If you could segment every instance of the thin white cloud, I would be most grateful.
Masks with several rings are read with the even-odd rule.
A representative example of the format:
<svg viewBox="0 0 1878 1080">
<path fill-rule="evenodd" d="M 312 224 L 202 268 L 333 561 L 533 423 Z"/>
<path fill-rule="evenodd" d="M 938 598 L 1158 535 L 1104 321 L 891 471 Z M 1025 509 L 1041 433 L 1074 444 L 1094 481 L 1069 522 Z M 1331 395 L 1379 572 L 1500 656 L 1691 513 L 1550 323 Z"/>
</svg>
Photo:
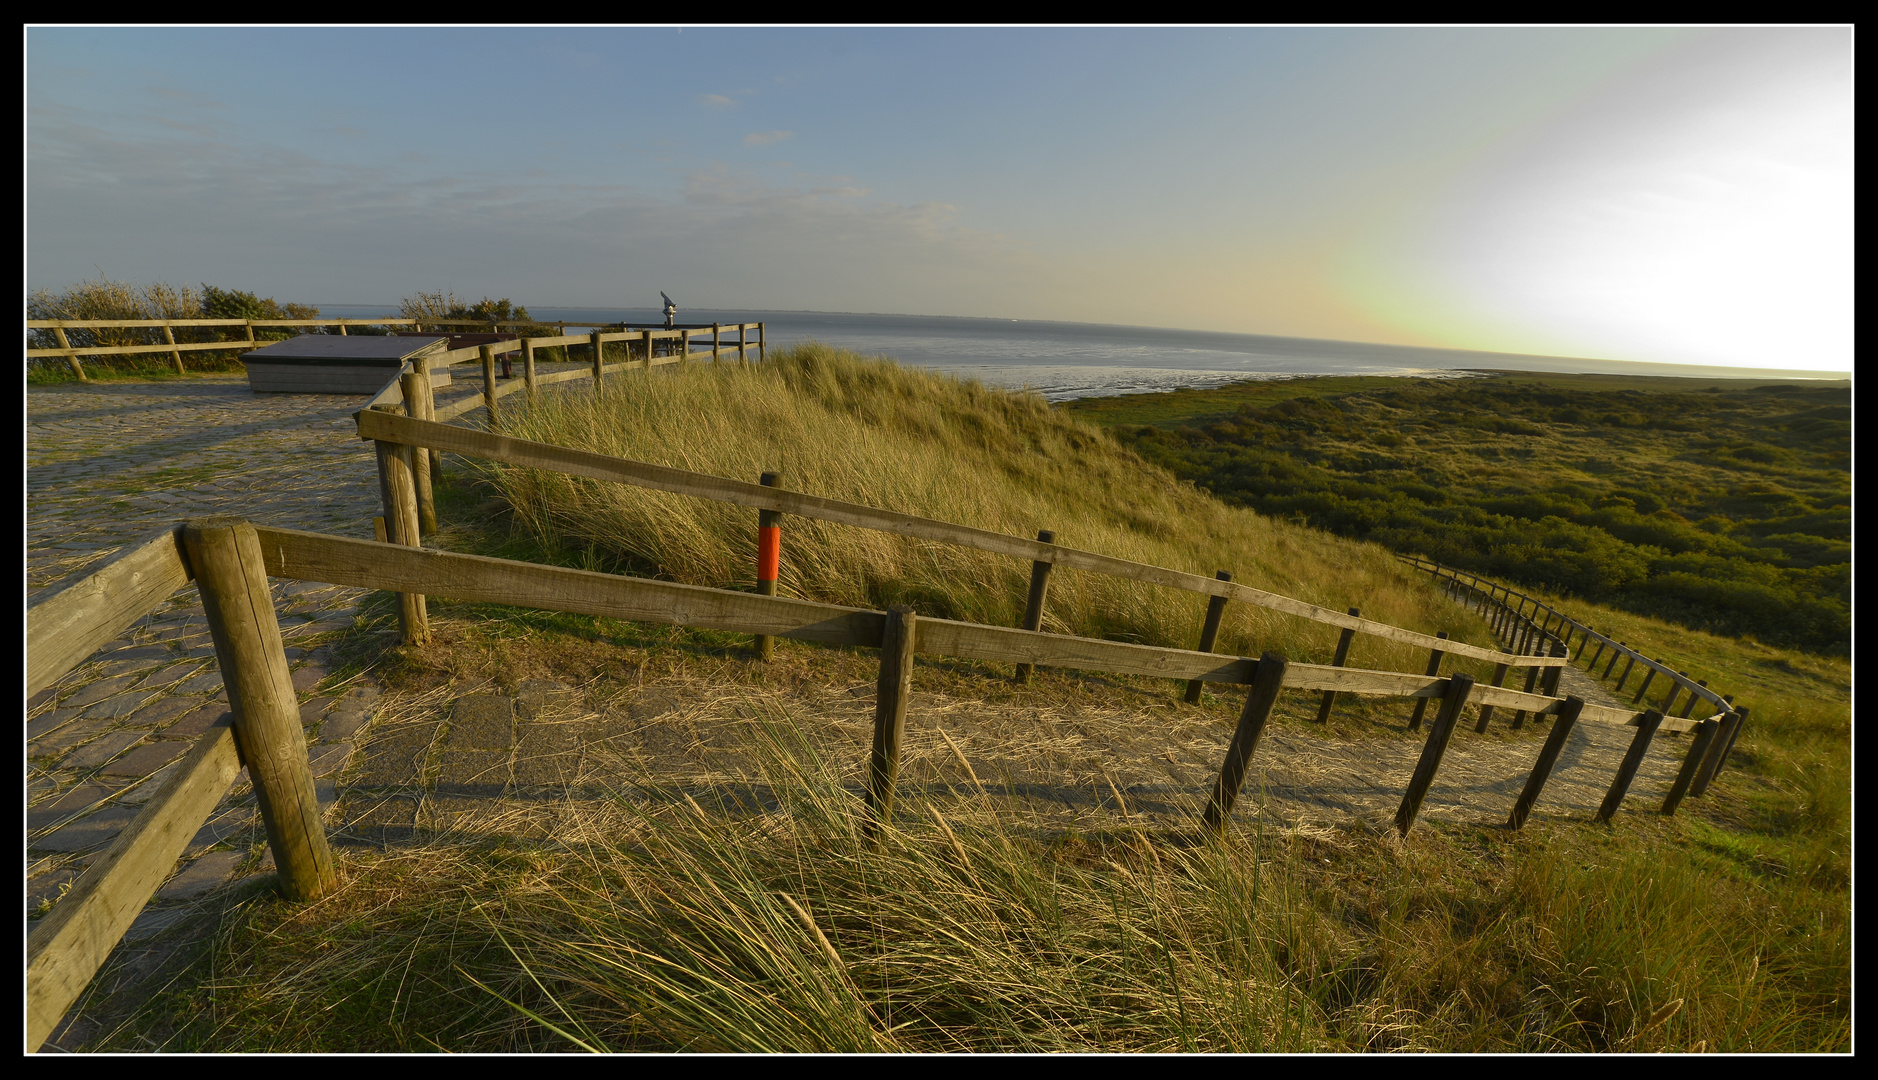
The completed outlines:
<svg viewBox="0 0 1878 1080">
<path fill-rule="evenodd" d="M 746 135 L 742 141 L 745 145 L 758 146 L 767 146 L 787 141 L 795 137 L 794 131 L 779 131 L 755 132 Z"/>
<path fill-rule="evenodd" d="M 850 176 L 801 176 L 780 185 L 752 173 L 720 168 L 689 172 L 678 190 L 659 194 L 625 185 L 554 182 L 546 177 L 438 171 L 436 164 L 404 160 L 382 167 L 345 167 L 291 149 L 230 139 L 180 137 L 147 125 L 133 136 L 49 118 L 34 125 L 29 172 L 33 284 L 56 288 L 91 274 L 95 262 L 114 274 L 165 280 L 226 280 L 304 301 L 398 297 L 435 280 L 440 267 L 475 266 L 476 273 L 453 284 L 459 291 L 511 295 L 532 304 L 618 303 L 656 293 L 660 281 L 693 280 L 733 305 L 894 311 L 910 307 L 973 312 L 1049 276 L 1032 252 L 1005 236 L 961 225 L 959 209 L 942 203 L 898 203 L 880 199 Z"/>
<path fill-rule="evenodd" d="M 714 108 L 727 108 L 735 104 L 735 100 L 729 96 L 721 94 L 705 94 L 700 96 L 699 103 L 704 106 Z"/>
</svg>

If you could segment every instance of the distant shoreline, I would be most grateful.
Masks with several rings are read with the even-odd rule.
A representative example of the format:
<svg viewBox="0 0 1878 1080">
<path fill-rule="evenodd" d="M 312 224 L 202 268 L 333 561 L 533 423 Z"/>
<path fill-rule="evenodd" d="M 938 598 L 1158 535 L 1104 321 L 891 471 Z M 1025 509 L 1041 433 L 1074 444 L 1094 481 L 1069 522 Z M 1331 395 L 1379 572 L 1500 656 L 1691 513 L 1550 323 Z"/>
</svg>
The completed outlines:
<svg viewBox="0 0 1878 1080">
<path fill-rule="evenodd" d="M 810 340 L 924 367 L 1124 368 L 1245 373 L 1245 377 L 1292 375 L 1418 373 L 1431 370 L 1510 371 L 1738 380 L 1850 381 L 1851 373 L 1818 369 L 1755 368 L 1613 360 L 1585 357 L 1506 353 L 1198 330 L 1003 318 L 679 307 L 680 322 L 738 322 L 757 318 L 768 323 L 768 344 L 775 346 Z M 535 307 L 530 314 L 543 322 L 584 320 L 658 322 L 663 314 L 653 307 Z M 364 317 L 396 314 L 396 305 L 322 304 L 327 316 Z"/>
</svg>

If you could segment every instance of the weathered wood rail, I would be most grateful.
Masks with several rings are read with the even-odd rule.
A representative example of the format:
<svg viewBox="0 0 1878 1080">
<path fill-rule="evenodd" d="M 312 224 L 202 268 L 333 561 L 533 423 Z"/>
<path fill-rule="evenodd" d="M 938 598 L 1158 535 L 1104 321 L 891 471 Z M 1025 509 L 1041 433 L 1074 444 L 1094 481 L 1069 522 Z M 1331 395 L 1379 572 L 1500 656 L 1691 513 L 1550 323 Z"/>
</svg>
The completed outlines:
<svg viewBox="0 0 1878 1080">
<path fill-rule="evenodd" d="M 1708 685 L 1599 632 L 1540 600 L 1473 574 L 1413 556 L 1400 556 L 1401 560 L 1441 580 L 1455 593 L 1464 592 L 1494 612 L 1501 625 L 1515 622 L 1529 632 L 1568 646 L 1574 636 L 1580 645 L 1578 656 L 1595 675 L 1600 661 L 1605 661 L 1601 679 L 1608 680 L 1616 672 L 1616 693 L 1622 694 L 1633 668 L 1645 673 L 1632 702 L 1641 702 L 1650 683 L 1660 676 L 1672 689 L 1658 708 L 1668 714 L 1684 692 L 1690 696 L 1683 703 L 1686 717 L 1702 700 L 1719 709 L 1728 709 L 1734 699 L 1710 689 Z M 1620 672 L 1615 668 L 1619 659 L 1625 662 Z M 1598 645 L 1596 651 L 1586 647 L 1591 643 Z"/>
<path fill-rule="evenodd" d="M 1525 627 L 1525 632 L 1554 641 L 1562 654 L 1575 634 L 1580 642 L 1578 657 L 1586 662 L 1587 673 L 1607 683 L 1616 672 L 1615 693 L 1620 699 L 1633 668 L 1641 668 L 1643 674 L 1630 704 L 1642 704 L 1653 681 L 1661 674 L 1669 691 L 1651 712 L 1686 721 L 1692 714 L 1714 712 L 1722 721 L 1718 730 L 1698 731 L 1692 754 L 1706 753 L 1702 766 L 1681 776 L 1671 797 L 1671 807 L 1685 795 L 1701 796 L 1724 765 L 1749 715 L 1750 708 L 1675 669 L 1583 624 L 1544 602 L 1481 577 L 1414 556 L 1399 556 L 1402 560 L 1444 582 L 1457 599 L 1467 599 L 1494 613 L 1497 625 Z M 1609 651 L 1601 674 L 1597 666 Z M 1591 642 L 1598 644 L 1594 651 L 1584 646 Z M 1625 661 L 1621 671 L 1616 670 L 1619 659 Z M 1672 712 L 1680 699 L 1681 713 Z"/>
<path fill-rule="evenodd" d="M 316 899 L 336 886 L 289 671 L 255 529 L 235 519 L 210 518 L 176 527 L 118 554 L 85 578 L 40 595 L 28 607 L 28 695 L 47 687 L 184 585 L 194 580 L 202 596 L 231 710 L 194 744 L 156 794 L 30 933 L 28 938 L 26 1050 L 32 1053 L 49 1036 L 149 900 L 244 766 L 252 781 L 283 891 L 289 898 Z"/>
<path fill-rule="evenodd" d="M 181 353 L 226 350 L 249 351 L 274 342 L 257 338 L 256 329 L 332 328 L 344 336 L 349 327 L 406 328 L 415 333 L 452 327 L 495 330 L 538 331 L 534 335 L 518 335 L 516 348 L 522 352 L 532 381 L 535 349 L 561 346 L 571 355 L 573 347 L 593 346 L 597 356 L 606 342 L 625 342 L 638 347 L 641 358 L 649 358 L 662 349 L 679 359 L 708 350 L 716 360 L 731 354 L 742 361 L 755 349 L 760 363 L 767 345 L 764 323 L 686 324 L 668 329 L 617 323 L 568 321 L 550 322 L 390 318 L 336 319 L 279 319 L 27 320 L 27 330 L 52 331 L 60 347 L 27 347 L 27 359 L 64 358 L 80 381 L 90 381 L 79 359 L 83 356 L 169 354 L 178 372 L 185 371 Z M 67 332 L 106 330 L 161 331 L 164 343 L 131 344 L 100 341 L 74 346 Z M 178 329 L 210 328 L 241 331 L 246 335 L 232 340 L 177 341 L 174 332 Z M 425 363 L 438 366 L 479 360 L 481 347 L 474 346 L 425 357 Z M 592 328 L 590 333 L 567 334 L 569 326 Z M 578 377 L 562 372 L 548 381 Z M 554 327 L 554 335 L 540 336 L 539 330 Z M 613 371 L 622 365 L 606 365 Z M 723 340 L 734 333 L 735 341 Z"/>
<path fill-rule="evenodd" d="M 1098 573 L 1250 604 L 1326 625 L 1459 656 L 1536 669 L 1563 667 L 1566 657 L 1519 656 L 1404 629 L 1244 585 L 1221 576 L 1208 577 L 1113 557 L 1057 544 L 716 476 L 546 444 L 401 415 L 384 408 L 357 413 L 361 439 L 482 458 L 506 464 L 621 483 L 743 506 L 751 509 L 794 515 L 961 546 L 1046 564 Z"/>
</svg>

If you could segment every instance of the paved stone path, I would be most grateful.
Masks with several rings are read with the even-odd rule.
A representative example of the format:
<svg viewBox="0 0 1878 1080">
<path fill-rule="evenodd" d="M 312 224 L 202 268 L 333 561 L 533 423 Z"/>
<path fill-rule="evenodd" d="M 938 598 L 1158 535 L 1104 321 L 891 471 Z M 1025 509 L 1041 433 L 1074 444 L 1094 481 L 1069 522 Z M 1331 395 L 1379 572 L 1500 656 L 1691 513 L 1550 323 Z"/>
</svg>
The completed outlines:
<svg viewBox="0 0 1878 1080">
<path fill-rule="evenodd" d="M 374 457 L 353 434 L 360 397 L 332 395 L 254 395 L 239 374 L 160 382 L 29 389 L 28 398 L 27 584 L 29 592 L 82 573 L 118 551 L 188 517 L 235 512 L 255 522 L 368 537 L 378 501 Z M 192 585 L 28 703 L 28 917 L 56 898 L 161 785 L 169 767 L 227 706 L 198 596 Z M 349 756 L 351 736 L 369 717 L 376 692 L 367 684 L 312 693 L 328 677 L 329 658 L 320 639 L 352 625 L 362 590 L 312 583 L 274 582 L 276 605 L 319 777 L 331 777 Z M 253 796 L 244 779 L 191 844 L 180 869 L 133 932 L 133 938 L 164 925 L 164 902 L 188 898 L 216 887 L 253 859 Z"/>
</svg>

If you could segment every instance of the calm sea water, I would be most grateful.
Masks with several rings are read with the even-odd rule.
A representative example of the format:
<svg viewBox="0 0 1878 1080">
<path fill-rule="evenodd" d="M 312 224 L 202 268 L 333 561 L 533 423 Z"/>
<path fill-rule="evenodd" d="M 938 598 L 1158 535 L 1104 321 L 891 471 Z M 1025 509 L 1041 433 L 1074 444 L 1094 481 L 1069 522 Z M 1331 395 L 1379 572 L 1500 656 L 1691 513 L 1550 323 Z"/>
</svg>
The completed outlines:
<svg viewBox="0 0 1878 1080">
<path fill-rule="evenodd" d="M 1062 322 L 843 313 L 722 311 L 680 308 L 679 323 L 764 321 L 771 346 L 813 341 L 980 380 L 989 385 L 1033 389 L 1051 400 L 1212 387 L 1239 381 L 1317 375 L 1373 375 L 1453 377 L 1484 369 L 1693 376 L 1710 378 L 1831 376 L 1826 373 L 1762 371 L 1420 348 L 1313 339 Z M 532 308 L 531 317 L 547 321 L 660 324 L 663 315 L 653 308 Z M 394 314 L 393 307 L 329 305 L 321 313 L 339 318 Z"/>
</svg>

